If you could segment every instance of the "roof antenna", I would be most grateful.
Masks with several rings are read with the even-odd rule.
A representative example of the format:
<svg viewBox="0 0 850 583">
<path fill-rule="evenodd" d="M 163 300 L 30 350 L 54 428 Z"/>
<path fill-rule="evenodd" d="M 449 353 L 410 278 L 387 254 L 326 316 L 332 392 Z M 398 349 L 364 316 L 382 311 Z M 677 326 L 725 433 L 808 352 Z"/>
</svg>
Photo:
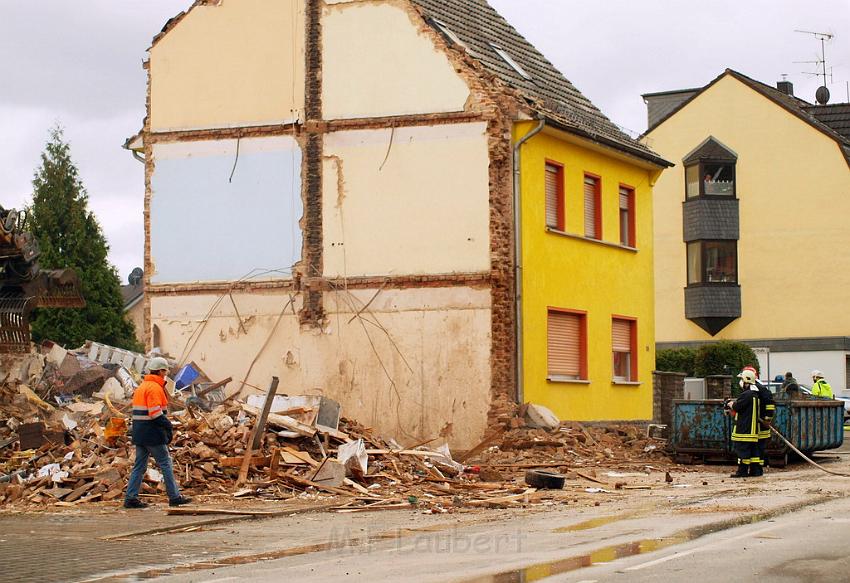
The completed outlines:
<svg viewBox="0 0 850 583">
<path fill-rule="evenodd" d="M 834 35 L 830 33 L 801 30 L 795 30 L 794 32 L 813 35 L 818 40 L 820 40 L 822 50 L 820 59 L 813 61 L 794 62 L 797 63 L 814 64 L 822 68 L 821 72 L 803 72 L 803 74 L 823 77 L 823 85 L 816 90 L 816 100 L 819 104 L 824 105 L 829 102 L 830 93 L 827 87 L 827 70 L 825 52 L 825 42 L 833 39 Z M 832 69 L 830 66 L 829 73 L 829 80 L 832 81 Z"/>
</svg>

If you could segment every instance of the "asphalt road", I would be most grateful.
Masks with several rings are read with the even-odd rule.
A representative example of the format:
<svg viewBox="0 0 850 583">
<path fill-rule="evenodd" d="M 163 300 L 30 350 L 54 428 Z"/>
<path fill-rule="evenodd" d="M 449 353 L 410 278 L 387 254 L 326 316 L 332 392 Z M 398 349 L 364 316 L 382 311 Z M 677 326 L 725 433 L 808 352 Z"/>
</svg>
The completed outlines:
<svg viewBox="0 0 850 583">
<path fill-rule="evenodd" d="M 753 582 L 788 583 L 804 582 L 839 583 L 850 581 L 850 548 L 847 541 L 850 536 L 850 499 L 845 498 L 765 521 L 712 534 L 659 552 L 632 557 L 566 574 L 545 578 L 547 582 L 617 583 L 732 581 L 739 583 Z"/>
</svg>

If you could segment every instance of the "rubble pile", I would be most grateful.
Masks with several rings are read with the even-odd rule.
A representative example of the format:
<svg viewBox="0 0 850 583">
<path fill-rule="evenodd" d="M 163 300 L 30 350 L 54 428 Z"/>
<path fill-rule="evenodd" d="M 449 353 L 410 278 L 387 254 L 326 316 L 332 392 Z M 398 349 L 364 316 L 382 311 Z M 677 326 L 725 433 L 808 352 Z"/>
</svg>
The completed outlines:
<svg viewBox="0 0 850 583">
<path fill-rule="evenodd" d="M 530 415 L 524 406 L 503 425 L 495 427 L 477 447 L 456 457 L 435 439 L 406 448 L 341 415 L 338 402 L 319 396 L 258 395 L 225 397 L 223 390 L 229 379 L 214 384 L 194 365 L 173 372 L 176 382 L 168 413 L 175 429 L 171 447 L 175 474 L 184 492 L 202 502 L 241 499 L 280 500 L 329 497 L 337 511 L 350 512 L 417 507 L 426 512 L 451 512 L 464 507 L 508 507 L 535 502 L 575 501 L 583 493 L 606 492 L 629 485 L 613 478 L 630 476 L 632 488 L 649 488 L 664 481 L 669 462 L 662 453 L 663 441 L 647 436 L 646 428 L 635 425 L 596 427 L 555 420 L 550 414 Z M 132 465 L 133 449 L 129 436 L 130 398 L 138 380 L 139 355 L 117 353 L 105 359 L 90 345 L 72 353 L 50 346 L 23 378 L 0 383 L 0 506 L 19 508 L 66 506 L 120 500 Z M 564 491 L 530 488 L 526 471 L 534 468 L 563 472 L 569 481 Z M 153 465 L 147 472 L 141 496 L 163 496 L 162 475 Z M 598 470 L 628 470 L 632 473 L 602 472 Z M 586 488 L 598 484 L 609 488 Z"/>
</svg>

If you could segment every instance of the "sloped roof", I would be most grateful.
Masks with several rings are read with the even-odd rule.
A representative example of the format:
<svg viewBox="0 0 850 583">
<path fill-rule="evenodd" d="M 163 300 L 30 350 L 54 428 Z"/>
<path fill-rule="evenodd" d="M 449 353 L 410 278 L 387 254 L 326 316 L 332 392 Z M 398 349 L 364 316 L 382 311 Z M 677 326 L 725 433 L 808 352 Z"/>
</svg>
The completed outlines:
<svg viewBox="0 0 850 583">
<path fill-rule="evenodd" d="M 527 98 L 529 105 L 561 128 L 661 166 L 671 165 L 648 147 L 625 133 L 612 122 L 588 99 L 549 61 L 484 0 L 411 0 L 427 18 L 442 22 L 465 46 L 469 55 L 504 82 Z M 497 53 L 496 47 L 505 51 L 531 78 L 526 78 Z M 440 27 L 430 22 L 440 33 Z"/>
<path fill-rule="evenodd" d="M 683 159 L 683 164 L 688 165 L 697 161 L 707 159 L 735 161 L 738 157 L 736 153 L 711 135 L 698 146 Z"/>
<path fill-rule="evenodd" d="M 129 309 L 139 299 L 143 296 L 143 284 L 141 283 L 135 285 L 127 284 L 120 287 L 122 297 L 124 304 L 124 310 Z"/>
<path fill-rule="evenodd" d="M 767 98 L 790 113 L 836 141 L 849 166 L 850 164 L 850 138 L 838 131 L 833 125 L 841 127 L 845 112 L 841 110 L 833 115 L 822 115 L 823 120 L 811 110 L 819 110 L 822 106 L 816 106 L 795 96 L 784 93 L 773 87 L 731 69 L 727 69 L 721 74 L 695 94 L 669 113 L 646 131 L 644 135 L 649 133 L 685 107 L 724 77 L 731 76 Z M 850 104 L 835 104 L 845 106 L 850 110 Z M 831 122 L 825 124 L 825 120 Z"/>
<path fill-rule="evenodd" d="M 812 105 L 805 108 L 808 113 L 844 137 L 845 139 L 850 140 L 850 103 L 835 103 L 837 104 L 817 105 Z"/>
</svg>

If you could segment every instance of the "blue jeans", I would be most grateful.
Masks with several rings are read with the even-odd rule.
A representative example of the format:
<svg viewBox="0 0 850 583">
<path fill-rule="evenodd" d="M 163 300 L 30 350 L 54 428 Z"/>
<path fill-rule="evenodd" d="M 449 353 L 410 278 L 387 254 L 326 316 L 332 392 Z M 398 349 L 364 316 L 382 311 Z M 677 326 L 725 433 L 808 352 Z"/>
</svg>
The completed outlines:
<svg viewBox="0 0 850 583">
<path fill-rule="evenodd" d="M 124 500 L 137 499 L 147 469 L 149 457 L 153 457 L 162 473 L 169 499 L 175 499 L 180 497 L 180 491 L 174 476 L 171 459 L 166 445 L 148 446 L 136 445 L 136 459 L 129 480 Z"/>
</svg>

